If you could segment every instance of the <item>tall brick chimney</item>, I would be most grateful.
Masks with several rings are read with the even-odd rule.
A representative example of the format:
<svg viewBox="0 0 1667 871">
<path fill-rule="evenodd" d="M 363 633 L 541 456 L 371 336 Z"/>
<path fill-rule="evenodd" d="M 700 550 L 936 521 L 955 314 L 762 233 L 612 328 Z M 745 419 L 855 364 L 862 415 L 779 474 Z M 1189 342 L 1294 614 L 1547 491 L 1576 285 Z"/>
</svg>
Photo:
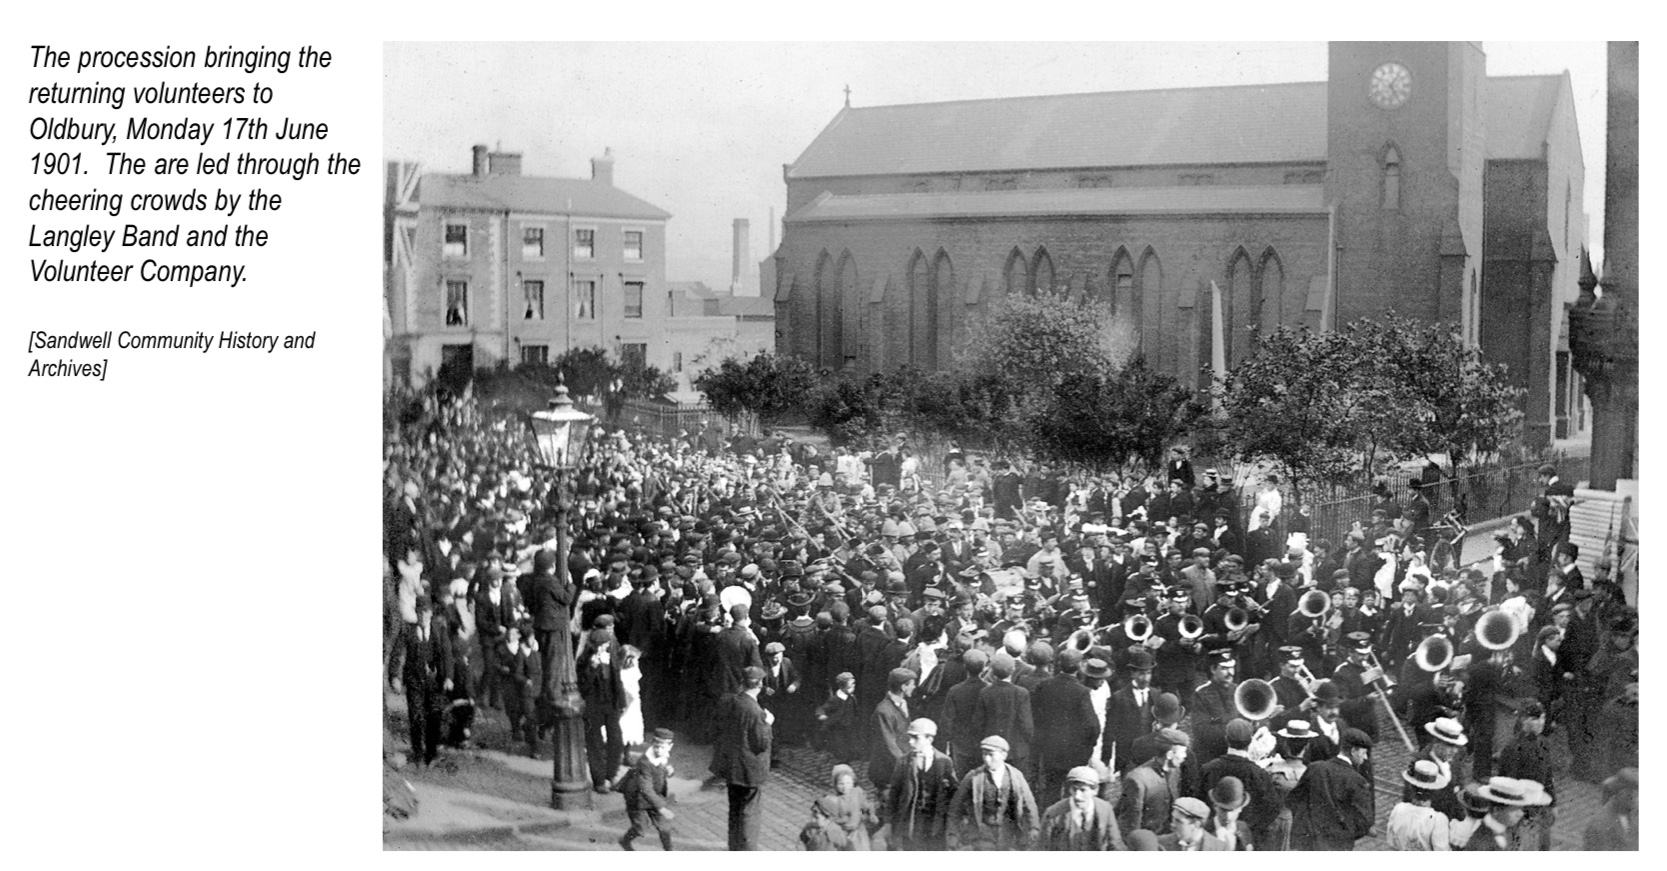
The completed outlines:
<svg viewBox="0 0 1667 871">
<path fill-rule="evenodd" d="M 750 259 L 750 221 L 745 218 L 735 218 L 733 222 L 732 278 L 730 290 L 732 294 L 741 295 L 744 289 L 744 275 Z"/>
<path fill-rule="evenodd" d="M 522 155 L 518 153 L 493 152 L 488 155 L 488 170 L 491 175 L 521 175 Z"/>
<path fill-rule="evenodd" d="M 483 178 L 488 174 L 489 168 L 488 146 L 481 144 L 472 146 L 472 175 L 477 178 Z"/>
<path fill-rule="evenodd" d="M 611 186 L 613 185 L 613 168 L 614 162 L 611 153 L 611 147 L 607 147 L 601 157 L 592 158 L 591 162 L 592 168 L 592 179 Z"/>
</svg>

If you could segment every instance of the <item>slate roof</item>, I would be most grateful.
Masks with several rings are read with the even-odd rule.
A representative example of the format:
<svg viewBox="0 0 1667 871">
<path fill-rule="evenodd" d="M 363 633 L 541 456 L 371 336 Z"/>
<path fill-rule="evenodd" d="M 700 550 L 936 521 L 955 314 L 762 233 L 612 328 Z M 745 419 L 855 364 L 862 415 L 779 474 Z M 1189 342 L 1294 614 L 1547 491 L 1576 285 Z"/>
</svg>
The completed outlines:
<svg viewBox="0 0 1667 871">
<path fill-rule="evenodd" d="M 1326 86 L 1325 82 L 1113 92 L 977 100 L 844 109 L 794 163 L 789 179 L 853 175 L 1123 166 L 1324 161 L 1326 154 Z"/>
<path fill-rule="evenodd" d="M 868 175 L 1219 164 L 1322 162 L 1327 158 L 1326 82 L 1108 92 L 990 99 L 842 109 L 792 166 L 788 180 Z M 1540 157 L 1563 76 L 1487 77 L 1483 96 L 1489 158 Z"/>
<path fill-rule="evenodd" d="M 491 175 L 481 178 L 466 174 L 430 174 L 423 177 L 416 197 L 423 207 L 476 208 L 492 210 L 580 216 L 666 220 L 671 214 L 610 185 L 593 180 L 509 175 Z"/>
<path fill-rule="evenodd" d="M 1214 185 L 1136 188 L 1028 189 L 986 192 L 922 192 L 876 195 L 823 195 L 786 218 L 787 223 L 830 222 L 883 219 L 1004 217 L 1074 215 L 1189 214 L 1324 214 L 1324 185 L 1217 186 Z"/>
<path fill-rule="evenodd" d="M 1486 80 L 1484 118 L 1487 155 L 1489 159 L 1543 159 L 1553 113 L 1563 88 L 1564 75 L 1539 75 L 1534 76 L 1490 77 Z"/>
</svg>

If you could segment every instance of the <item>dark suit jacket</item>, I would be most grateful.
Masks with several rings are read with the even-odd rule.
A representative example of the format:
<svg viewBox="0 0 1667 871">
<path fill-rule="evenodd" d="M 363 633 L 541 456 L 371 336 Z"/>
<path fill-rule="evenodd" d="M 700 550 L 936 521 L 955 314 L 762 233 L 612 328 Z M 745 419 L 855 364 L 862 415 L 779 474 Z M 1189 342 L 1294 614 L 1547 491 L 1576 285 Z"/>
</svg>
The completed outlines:
<svg viewBox="0 0 1667 871">
<path fill-rule="evenodd" d="M 974 675 L 953 686 L 946 692 L 942 708 L 938 745 L 950 750 L 958 760 L 979 758 L 979 742 L 987 735 L 979 733 L 976 712 L 979 697 L 985 687 L 981 679 Z"/>
<path fill-rule="evenodd" d="M 1107 703 L 1106 729 L 1102 753 L 1102 762 L 1110 757 L 1115 743 L 1118 768 L 1124 770 L 1142 760 L 1132 760 L 1134 742 L 1140 737 L 1151 732 L 1153 720 L 1153 703 L 1160 691 L 1154 687 L 1149 687 L 1145 706 L 1137 706 L 1132 686 L 1113 692 Z"/>
<path fill-rule="evenodd" d="M 1087 764 L 1100 730 L 1098 717 L 1093 709 L 1090 690 L 1070 675 L 1055 675 L 1039 685 L 1031 695 L 1031 707 L 1036 728 L 1035 751 L 1045 769 L 1064 769 Z"/>
<path fill-rule="evenodd" d="M 641 754 L 633 764 L 630 772 L 621 783 L 619 790 L 624 796 L 628 809 L 649 808 L 657 810 L 665 807 L 669 793 L 667 768 L 652 763 L 646 754 Z"/>
<path fill-rule="evenodd" d="M 431 618 L 427 640 L 421 640 L 417 626 L 407 626 L 400 644 L 396 645 L 388 669 L 390 675 L 398 673 L 409 699 L 435 709 L 444 705 L 443 683 L 452 677 L 452 659 L 447 629 L 443 621 Z"/>
<path fill-rule="evenodd" d="M 1310 764 L 1286 801 L 1293 813 L 1292 848 L 1297 850 L 1334 849 L 1352 843 L 1367 834 L 1373 823 L 1373 797 L 1367 780 L 1351 765 L 1337 756 Z"/>
<path fill-rule="evenodd" d="M 717 715 L 717 731 L 713 747 L 713 757 L 709 770 L 732 785 L 754 787 L 763 786 L 769 777 L 772 731 L 762 707 L 746 693 L 734 693 L 721 699 Z"/>
<path fill-rule="evenodd" d="M 595 648 L 586 648 L 578 662 L 576 672 L 579 691 L 585 702 L 587 714 L 620 714 L 624 709 L 626 701 L 620 676 L 621 656 L 620 645 L 616 642 L 608 642 L 608 663 L 598 665 L 593 660 Z"/>
<path fill-rule="evenodd" d="M 1205 764 L 1201 770 L 1201 789 L 1207 793 L 1224 777 L 1233 776 L 1243 782 L 1249 802 L 1243 810 L 1240 819 L 1255 834 L 1263 832 L 1275 822 L 1284 805 L 1284 799 L 1271 774 L 1248 758 L 1234 755 L 1223 755 Z"/>
<path fill-rule="evenodd" d="M 981 690 L 973 715 L 980 738 L 998 734 L 1009 742 L 1010 747 L 1008 760 L 1016 765 L 1029 758 L 1031 741 L 1034 735 L 1034 724 L 1029 694 L 1024 688 L 1008 682 L 1000 681 Z"/>
<path fill-rule="evenodd" d="M 896 767 L 886 793 L 886 808 L 893 842 L 921 849 L 943 849 L 944 832 L 949 808 L 958 788 L 952 760 L 938 751 L 924 773 L 911 764 L 902 764 Z"/>
<path fill-rule="evenodd" d="M 530 609 L 533 615 L 535 631 L 560 633 L 567 633 L 571 614 L 570 609 L 577 596 L 577 590 L 571 582 L 563 582 L 554 572 L 535 577 L 531 586 L 532 594 Z"/>
<path fill-rule="evenodd" d="M 491 604 L 489 588 L 483 587 L 478 591 L 475 600 L 475 616 L 477 630 L 484 639 L 498 640 L 503 638 L 508 629 L 514 622 L 515 609 L 520 603 L 520 596 L 514 585 L 505 584 L 500 586 L 499 604 L 495 607 Z"/>
<path fill-rule="evenodd" d="M 873 711 L 870 733 L 869 776 L 874 783 L 883 784 L 891 781 L 896 764 L 909 754 L 908 732 L 909 718 L 888 695 L 881 700 Z"/>
<path fill-rule="evenodd" d="M 1228 851 L 1227 845 L 1208 832 L 1203 832 L 1201 836 L 1201 841 L 1196 851 Z M 1179 835 L 1172 833 L 1158 836 L 1157 841 L 1160 851 L 1181 851 L 1179 839 Z"/>
<path fill-rule="evenodd" d="M 717 661 L 715 677 L 717 690 L 720 695 L 739 691 L 743 684 L 745 667 L 762 665 L 757 639 L 748 628 L 737 626 L 731 626 L 720 631 L 714 640 Z"/>
</svg>

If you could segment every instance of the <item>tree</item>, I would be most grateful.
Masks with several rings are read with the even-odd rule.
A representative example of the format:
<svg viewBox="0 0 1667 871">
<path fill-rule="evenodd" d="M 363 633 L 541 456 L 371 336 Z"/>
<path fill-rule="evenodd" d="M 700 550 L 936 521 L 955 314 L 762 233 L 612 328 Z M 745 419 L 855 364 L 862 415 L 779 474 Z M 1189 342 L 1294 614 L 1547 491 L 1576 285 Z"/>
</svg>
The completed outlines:
<svg viewBox="0 0 1667 871">
<path fill-rule="evenodd" d="M 558 383 L 564 383 L 575 398 L 590 398 L 600 402 L 610 414 L 616 414 L 624 400 L 661 395 L 675 388 L 675 379 L 655 367 L 614 359 L 601 347 L 569 349 L 547 364 L 526 363 L 509 370 L 507 366 L 476 372 L 474 393 L 489 407 L 515 412 L 545 409 Z"/>
<path fill-rule="evenodd" d="M 1525 390 L 1509 385 L 1505 365 L 1484 362 L 1478 349 L 1468 348 L 1456 330 L 1434 327 L 1391 313 L 1379 320 L 1368 319 L 1351 324 L 1351 334 L 1363 345 L 1372 349 L 1380 365 L 1376 371 L 1380 389 L 1389 394 L 1394 411 L 1382 428 L 1384 444 L 1394 453 L 1407 457 L 1425 457 L 1435 463 L 1439 454 L 1446 456 L 1449 472 L 1455 475 L 1465 461 L 1500 453 L 1520 437 Z"/>
<path fill-rule="evenodd" d="M 693 380 L 693 386 L 704 394 L 711 407 L 728 417 L 747 412 L 757 415 L 761 422 L 770 422 L 785 414 L 802 408 L 816 379 L 816 374 L 809 364 L 795 357 L 761 352 L 748 361 L 733 357 L 724 358 L 715 368 L 704 371 Z"/>
<path fill-rule="evenodd" d="M 1081 463 L 1100 469 L 1135 462 L 1154 469 L 1160 464 L 1165 446 L 1187 434 L 1200 410 L 1190 399 L 1190 393 L 1173 378 L 1151 369 L 1143 355 L 1137 355 L 1111 373 L 1071 373 L 1055 385 L 1049 400 L 1029 422 L 1035 443 L 1045 456 L 1057 460 Z"/>
<path fill-rule="evenodd" d="M 1504 450 L 1520 432 L 1522 391 L 1506 384 L 1504 366 L 1487 363 L 1447 325 L 1432 325 L 1390 313 L 1382 318 L 1356 320 L 1337 332 L 1320 335 L 1304 329 L 1281 328 L 1260 339 L 1257 353 L 1232 371 L 1220 391 L 1221 413 L 1212 424 L 1223 448 L 1240 459 L 1277 463 L 1295 482 L 1316 481 L 1339 483 L 1375 472 L 1381 462 L 1445 455 L 1451 472 L 1465 459 Z"/>
</svg>

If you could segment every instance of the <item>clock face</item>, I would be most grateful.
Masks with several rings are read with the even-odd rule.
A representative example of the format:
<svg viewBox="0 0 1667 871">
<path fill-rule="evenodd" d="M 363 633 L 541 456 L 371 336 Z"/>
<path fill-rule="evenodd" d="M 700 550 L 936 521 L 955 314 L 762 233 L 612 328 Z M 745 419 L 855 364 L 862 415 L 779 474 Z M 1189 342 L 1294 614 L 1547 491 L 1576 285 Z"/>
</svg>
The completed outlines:
<svg viewBox="0 0 1667 871">
<path fill-rule="evenodd" d="M 1385 109 L 1394 109 L 1403 105 L 1411 95 L 1412 79 L 1410 71 L 1403 65 L 1391 62 L 1378 67 L 1371 75 L 1368 91 L 1369 98 L 1375 105 Z"/>
</svg>

